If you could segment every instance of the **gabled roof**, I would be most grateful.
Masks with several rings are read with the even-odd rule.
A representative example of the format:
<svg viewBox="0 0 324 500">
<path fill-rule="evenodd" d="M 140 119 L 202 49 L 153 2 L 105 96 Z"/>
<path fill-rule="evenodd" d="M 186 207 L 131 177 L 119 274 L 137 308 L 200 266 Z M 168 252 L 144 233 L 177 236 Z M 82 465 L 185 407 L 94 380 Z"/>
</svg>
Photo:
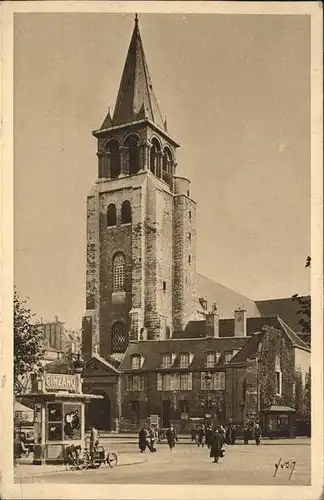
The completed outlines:
<svg viewBox="0 0 324 500">
<path fill-rule="evenodd" d="M 161 367 L 161 356 L 164 354 L 173 354 L 178 355 L 181 353 L 192 353 L 194 356 L 190 368 L 194 370 L 202 370 L 206 369 L 205 362 L 205 356 L 207 352 L 220 352 L 221 354 L 218 365 L 223 365 L 224 355 L 225 351 L 230 351 L 234 349 L 240 349 L 249 341 L 249 337 L 233 337 L 229 338 L 211 338 L 189 339 L 172 339 L 160 341 L 147 341 L 131 342 L 128 346 L 123 360 L 120 367 L 121 371 L 131 370 L 131 357 L 134 355 L 140 355 L 144 357 L 144 361 L 141 369 L 150 371 L 159 370 Z M 174 368 L 179 367 L 175 361 Z"/>
<path fill-rule="evenodd" d="M 108 371 L 106 370 L 108 367 L 108 370 L 119 374 L 120 372 L 116 366 L 110 361 L 112 360 L 109 361 L 101 356 L 97 354 L 94 354 L 91 359 L 87 361 L 86 365 L 85 370 L 86 373 L 91 372 L 91 367 L 95 365 L 98 366 L 102 365 L 105 371 Z"/>
<path fill-rule="evenodd" d="M 118 94 L 112 122 L 114 126 L 121 125 L 147 118 L 149 119 L 160 128 L 164 131 L 164 125 L 162 117 L 153 88 L 145 56 L 139 29 L 137 16 L 136 15 L 134 29 L 127 55 Z"/>
</svg>

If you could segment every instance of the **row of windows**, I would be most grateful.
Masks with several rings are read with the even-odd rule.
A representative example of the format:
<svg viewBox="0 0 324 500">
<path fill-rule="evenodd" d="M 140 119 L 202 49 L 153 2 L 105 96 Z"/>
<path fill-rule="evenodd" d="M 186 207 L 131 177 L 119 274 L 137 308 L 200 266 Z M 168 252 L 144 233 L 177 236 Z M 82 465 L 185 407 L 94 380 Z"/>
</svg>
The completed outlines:
<svg viewBox="0 0 324 500">
<path fill-rule="evenodd" d="M 125 224 L 133 222 L 132 221 L 132 213 L 130 201 L 126 200 L 122 203 L 121 210 L 121 224 Z M 112 203 L 108 205 L 107 212 L 107 226 L 112 227 L 110 226 L 115 226 L 117 223 L 117 214 L 116 205 Z"/>
<path fill-rule="evenodd" d="M 221 352 L 208 352 L 205 356 L 205 366 L 208 368 L 213 368 L 217 365 L 219 361 L 221 356 Z M 179 356 L 179 364 L 180 368 L 188 368 L 192 362 L 194 357 L 194 353 L 182 353 L 178 355 Z M 161 356 L 161 367 L 166 369 L 172 367 L 177 356 L 177 355 L 173 354 L 165 354 Z M 224 352 L 224 359 L 225 363 L 229 363 L 239 350 L 235 349 L 233 350 Z"/>
<path fill-rule="evenodd" d="M 157 383 L 156 387 L 157 391 L 192 391 L 192 373 L 157 373 Z M 202 391 L 212 391 L 225 390 L 225 372 L 215 372 L 208 377 L 206 373 L 202 372 L 201 375 L 201 380 L 200 387 Z M 145 391 L 145 386 L 144 375 L 128 375 L 126 379 L 126 391 L 131 392 Z"/>
</svg>

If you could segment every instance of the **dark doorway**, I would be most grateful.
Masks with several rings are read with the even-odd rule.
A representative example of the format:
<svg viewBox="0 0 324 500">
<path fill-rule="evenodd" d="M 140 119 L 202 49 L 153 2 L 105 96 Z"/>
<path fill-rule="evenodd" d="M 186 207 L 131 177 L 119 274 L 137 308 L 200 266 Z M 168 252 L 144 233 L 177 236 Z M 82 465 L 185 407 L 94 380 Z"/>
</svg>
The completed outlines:
<svg viewBox="0 0 324 500">
<path fill-rule="evenodd" d="M 171 409 L 170 401 L 168 400 L 164 400 L 162 404 L 163 404 L 162 411 L 163 409 L 162 420 L 162 426 L 165 428 L 169 427 L 170 423 Z"/>
<path fill-rule="evenodd" d="M 107 394 L 103 391 L 92 391 L 92 394 L 101 395 L 103 396 L 103 399 L 93 399 L 90 403 L 86 405 L 86 428 L 89 429 L 94 426 L 99 430 L 111 430 L 111 417 L 110 400 Z"/>
</svg>

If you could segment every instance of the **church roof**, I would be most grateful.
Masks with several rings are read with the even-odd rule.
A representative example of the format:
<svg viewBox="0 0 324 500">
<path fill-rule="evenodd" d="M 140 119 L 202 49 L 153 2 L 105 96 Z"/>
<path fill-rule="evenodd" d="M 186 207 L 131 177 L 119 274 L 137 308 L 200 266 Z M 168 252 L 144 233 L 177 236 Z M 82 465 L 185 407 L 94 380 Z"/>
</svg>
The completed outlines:
<svg viewBox="0 0 324 500">
<path fill-rule="evenodd" d="M 257 317 L 261 315 L 255 302 L 255 301 L 233 290 L 202 275 L 197 272 L 197 286 L 198 296 L 206 299 L 208 304 L 209 309 L 213 303 L 216 303 L 218 312 L 221 318 L 232 318 L 234 310 L 239 308 L 247 310 L 247 317 Z"/>
<path fill-rule="evenodd" d="M 153 88 L 145 56 L 139 29 L 137 15 L 136 16 L 134 29 L 128 51 L 122 76 L 113 117 L 112 122 L 114 127 L 136 121 L 145 119 L 149 119 L 160 128 L 164 131 L 164 125 L 162 117 Z M 106 119 L 104 123 L 106 126 Z"/>
</svg>

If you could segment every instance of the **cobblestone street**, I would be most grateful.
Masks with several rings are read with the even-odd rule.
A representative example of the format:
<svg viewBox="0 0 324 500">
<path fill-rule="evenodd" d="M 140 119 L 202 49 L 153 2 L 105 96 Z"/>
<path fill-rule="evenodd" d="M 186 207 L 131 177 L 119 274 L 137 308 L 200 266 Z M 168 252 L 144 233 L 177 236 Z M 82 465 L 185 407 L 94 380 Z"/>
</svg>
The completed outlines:
<svg viewBox="0 0 324 500">
<path fill-rule="evenodd" d="M 259 448 L 253 444 L 245 445 L 226 446 L 226 456 L 217 464 L 213 463 L 209 456 L 207 448 L 201 449 L 194 445 L 179 444 L 171 453 L 166 444 L 160 445 L 156 454 L 146 452 L 142 455 L 136 452 L 136 444 L 115 444 L 114 449 L 118 451 L 121 457 L 120 465 L 113 469 L 104 466 L 96 470 L 44 473 L 30 472 L 24 475 L 18 467 L 15 471 L 16 482 L 29 482 L 79 484 L 101 484 L 105 483 L 120 484 L 159 484 L 248 485 L 310 485 L 311 465 L 311 451 L 310 440 L 265 441 Z M 145 462 L 122 466 L 122 457 L 130 452 L 134 462 L 145 458 Z M 292 461 L 297 462 L 289 480 L 291 470 L 290 465 Z M 275 464 L 282 459 L 275 475 Z M 290 462 L 289 467 L 285 467 L 288 460 Z"/>
</svg>

